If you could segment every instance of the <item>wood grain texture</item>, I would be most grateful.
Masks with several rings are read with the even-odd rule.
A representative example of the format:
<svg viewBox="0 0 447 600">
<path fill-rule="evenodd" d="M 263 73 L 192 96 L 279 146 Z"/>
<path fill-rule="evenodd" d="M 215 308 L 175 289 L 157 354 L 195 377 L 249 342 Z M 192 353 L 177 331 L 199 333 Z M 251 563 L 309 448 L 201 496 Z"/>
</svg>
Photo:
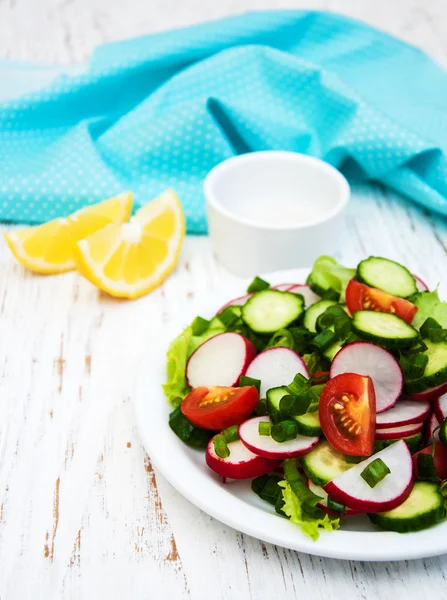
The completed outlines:
<svg viewBox="0 0 447 600">
<path fill-rule="evenodd" d="M 163 287 L 147 297 L 130 303 L 110 299 L 73 273 L 52 277 L 33 276 L 14 262 L 4 243 L 0 243 L 0 596 L 1 600 L 92 598 L 157 600 L 167 598 L 268 600 L 302 598 L 307 600 L 447 598 L 446 585 L 447 562 L 445 557 L 403 563 L 353 563 L 311 557 L 262 543 L 220 524 L 184 500 L 153 468 L 139 441 L 131 402 L 143 348 L 158 332 L 198 296 L 234 284 L 236 279 L 214 262 L 207 238 L 187 238 L 178 268 Z M 162 0 L 149 2 L 112 0 L 0 0 L 0 56 L 63 63 L 85 61 L 97 43 L 217 17 L 250 8 L 276 7 L 274 0 L 228 0 L 217 2 Z M 405 262 L 432 286 L 441 281 L 441 292 L 447 297 L 447 224 L 379 187 L 356 188 L 346 224 L 342 246 L 337 258 L 352 265 L 369 253 L 379 253 Z M 334 0 L 306 2 L 306 6 L 338 10 L 365 20 L 421 46 L 447 65 L 446 21 L 447 7 L 444 0 Z M 305 3 L 283 0 L 281 7 L 297 7 Z"/>
</svg>

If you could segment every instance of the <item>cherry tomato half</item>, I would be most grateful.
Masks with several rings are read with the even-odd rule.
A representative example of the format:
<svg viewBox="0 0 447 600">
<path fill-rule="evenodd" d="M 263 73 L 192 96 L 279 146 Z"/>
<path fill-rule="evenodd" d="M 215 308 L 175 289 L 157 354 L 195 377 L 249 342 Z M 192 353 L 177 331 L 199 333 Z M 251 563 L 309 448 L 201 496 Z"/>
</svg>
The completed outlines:
<svg viewBox="0 0 447 600">
<path fill-rule="evenodd" d="M 323 389 L 320 397 L 319 410 L 319 418 L 324 435 L 332 446 L 337 450 L 345 454 L 356 456 L 368 456 L 372 454 L 374 446 L 376 410 L 376 403 L 373 383 L 370 377 L 351 373 L 343 373 L 332 378 Z"/>
<path fill-rule="evenodd" d="M 219 386 L 207 387 L 202 386 L 193 390 L 183 401 L 181 405 L 181 411 L 190 422 L 199 427 L 216 431 L 224 429 L 230 426 L 240 424 L 250 416 L 259 402 L 259 394 L 255 386 L 233 387 L 223 387 Z"/>
<path fill-rule="evenodd" d="M 370 310 L 395 314 L 407 322 L 411 323 L 418 309 L 418 307 L 407 300 L 400 298 L 358 282 L 352 279 L 348 285 L 346 291 L 346 301 L 347 307 L 351 315 L 355 312 L 361 310 Z"/>
<path fill-rule="evenodd" d="M 440 442 L 435 442 L 434 463 L 436 474 L 440 479 L 447 479 L 447 448 Z M 413 457 L 416 473 L 418 465 L 417 458 L 419 454 L 431 454 L 432 450 L 432 445 L 429 446 L 421 450 L 413 455 Z"/>
</svg>

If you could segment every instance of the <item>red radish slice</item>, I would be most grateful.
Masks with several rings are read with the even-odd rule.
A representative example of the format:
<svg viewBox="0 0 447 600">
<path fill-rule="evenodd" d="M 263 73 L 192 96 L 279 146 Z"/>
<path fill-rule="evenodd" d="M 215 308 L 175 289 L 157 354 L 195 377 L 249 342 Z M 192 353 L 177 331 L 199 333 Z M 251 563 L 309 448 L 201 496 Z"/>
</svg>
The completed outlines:
<svg viewBox="0 0 447 600">
<path fill-rule="evenodd" d="M 434 404 L 434 410 L 439 423 L 442 423 L 447 417 L 447 393 L 437 398 Z"/>
<path fill-rule="evenodd" d="M 288 290 L 290 293 L 301 294 L 304 299 L 305 306 L 308 307 L 322 299 L 312 291 L 309 285 L 302 285 L 296 285 L 292 287 Z"/>
<path fill-rule="evenodd" d="M 299 284 L 289 283 L 283 283 L 271 287 L 274 289 L 281 291 L 289 291 L 290 289 L 291 288 Z"/>
<path fill-rule="evenodd" d="M 360 512 L 382 512 L 394 509 L 405 501 L 413 487 L 414 474 L 412 457 L 405 442 L 401 440 L 391 445 L 358 464 L 349 470 L 338 476 L 324 486 L 325 491 L 338 502 Z M 360 475 L 366 467 L 377 458 L 381 458 L 390 470 L 389 474 L 372 489 Z"/>
<path fill-rule="evenodd" d="M 419 402 L 417 403 L 410 400 L 399 400 L 394 407 L 387 411 L 376 415 L 376 424 L 378 429 L 384 429 L 391 428 L 413 424 L 418 424 L 423 422 L 429 415 L 431 408 L 430 404 L 427 402 Z"/>
<path fill-rule="evenodd" d="M 327 503 L 329 495 L 327 493 L 323 488 L 315 484 L 309 479 L 307 481 L 307 487 L 314 493 L 322 498 L 321 502 L 316 505 L 329 515 L 338 517 L 342 516 L 346 516 L 358 514 L 357 512 L 347 507 L 344 515 L 331 510 L 327 508 Z"/>
<path fill-rule="evenodd" d="M 239 426 L 238 432 L 241 439 L 245 446 L 252 452 L 259 456 L 271 459 L 283 459 L 302 456 L 308 453 L 319 440 L 319 437 L 313 437 L 297 435 L 295 439 L 281 443 L 276 441 L 269 435 L 260 435 L 258 430 L 260 422 L 270 422 L 269 417 L 265 416 L 255 417 L 246 421 Z"/>
<path fill-rule="evenodd" d="M 248 300 L 250 298 L 254 295 L 253 294 L 249 294 L 234 299 L 230 301 L 221 307 L 217 312 L 218 315 L 221 312 L 226 308 L 230 306 L 243 306 Z"/>
<path fill-rule="evenodd" d="M 435 400 L 445 393 L 447 390 L 447 382 L 441 385 L 436 387 L 430 388 L 422 392 L 415 394 L 406 396 L 407 398 L 413 401 L 430 401 Z"/>
<path fill-rule="evenodd" d="M 248 366 L 257 353 L 251 341 L 239 334 L 230 332 L 226 332 L 212 337 L 197 348 L 188 360 L 186 371 L 186 376 L 190 387 L 195 388 L 201 386 L 224 386 L 231 387 L 238 384 L 240 376 L 245 374 Z"/>
<path fill-rule="evenodd" d="M 422 279 L 415 275 L 413 275 L 413 276 L 415 280 L 418 291 L 429 291 L 429 287 L 427 285 Z"/>
<path fill-rule="evenodd" d="M 280 461 L 267 459 L 254 454 L 239 440 L 228 443 L 230 454 L 228 458 L 221 458 L 215 453 L 213 437 L 208 444 L 206 451 L 206 462 L 209 468 L 221 476 L 238 480 L 254 478 L 271 472 L 280 466 Z"/>
<path fill-rule="evenodd" d="M 432 444 L 434 436 L 435 441 L 439 441 L 439 430 L 438 432 L 437 430 L 433 437 L 433 434 L 434 430 L 440 425 L 439 421 L 437 418 L 435 413 L 432 413 L 428 422 L 428 433 L 427 431 L 428 442 Z"/>
<path fill-rule="evenodd" d="M 309 379 L 309 374 L 306 366 L 302 358 L 291 349 L 283 347 L 275 347 L 266 350 L 259 354 L 250 364 L 246 372 L 246 376 L 256 379 L 261 381 L 260 397 L 265 399 L 267 390 L 284 385 L 289 385 L 293 380 L 295 376 L 299 373 Z"/>
<path fill-rule="evenodd" d="M 376 433 L 375 436 L 376 440 L 384 440 L 404 438 L 414 435 L 421 432 L 423 428 L 423 422 L 412 424 L 398 427 L 394 427 L 385 429 L 376 429 Z"/>
<path fill-rule="evenodd" d="M 342 348 L 336 355 L 331 365 L 330 374 L 331 378 L 343 373 L 355 373 L 366 376 L 370 376 L 373 382 L 376 398 L 376 412 L 381 413 L 393 407 L 401 393 L 403 385 L 403 377 L 401 369 L 396 359 L 387 351 L 381 347 L 368 342 L 353 342 Z"/>
</svg>

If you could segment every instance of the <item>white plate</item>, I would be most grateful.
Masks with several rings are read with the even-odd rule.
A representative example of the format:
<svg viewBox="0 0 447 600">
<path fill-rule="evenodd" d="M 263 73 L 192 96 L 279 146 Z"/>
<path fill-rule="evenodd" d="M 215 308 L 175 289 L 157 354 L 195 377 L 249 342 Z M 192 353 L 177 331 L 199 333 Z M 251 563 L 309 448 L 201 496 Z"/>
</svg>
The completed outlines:
<svg viewBox="0 0 447 600">
<path fill-rule="evenodd" d="M 141 366 L 135 401 L 137 421 L 144 446 L 155 466 L 170 483 L 186 498 L 205 512 L 233 528 L 264 541 L 310 554 L 333 558 L 369 561 L 384 561 L 423 558 L 447 553 L 447 522 L 417 533 L 403 534 L 381 531 L 373 527 L 366 517 L 353 517 L 344 519 L 342 528 L 335 532 L 321 531 L 320 538 L 315 542 L 300 532 L 299 528 L 276 514 L 271 506 L 264 502 L 251 491 L 249 481 L 225 483 L 205 465 L 204 453 L 189 448 L 180 441 L 169 428 L 168 417 L 171 410 L 164 397 L 161 386 L 165 381 L 166 353 L 170 342 L 198 314 L 210 318 L 221 305 L 232 298 L 243 294 L 246 286 L 242 283 L 240 289 L 229 290 L 224 294 L 210 297 L 206 305 L 195 306 L 193 311 L 186 314 L 158 339 L 152 341 Z M 284 282 L 304 282 L 309 270 L 301 269 L 265 275 L 272 284 Z"/>
</svg>

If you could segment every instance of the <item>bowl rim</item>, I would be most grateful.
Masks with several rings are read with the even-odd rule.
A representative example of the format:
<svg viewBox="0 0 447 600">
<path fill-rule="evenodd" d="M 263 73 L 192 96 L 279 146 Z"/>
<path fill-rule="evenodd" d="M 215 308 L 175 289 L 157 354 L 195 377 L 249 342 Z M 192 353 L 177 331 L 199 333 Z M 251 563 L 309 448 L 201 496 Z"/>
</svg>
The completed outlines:
<svg viewBox="0 0 447 600">
<path fill-rule="evenodd" d="M 268 231 L 276 230 L 283 231 L 290 231 L 308 229 L 327 222 L 335 218 L 346 208 L 351 196 L 351 188 L 346 178 L 332 165 L 316 157 L 292 151 L 276 150 L 262 150 L 233 156 L 220 162 L 209 171 L 204 180 L 203 187 L 205 198 L 208 206 L 234 222 L 254 229 Z M 214 190 L 217 177 L 241 163 L 253 162 L 259 160 L 263 161 L 271 159 L 275 161 L 282 160 L 293 161 L 300 164 L 306 164 L 316 166 L 322 171 L 331 176 L 334 183 L 339 189 L 339 198 L 332 209 L 324 215 L 306 223 L 298 223 L 283 225 L 274 224 L 268 225 L 261 224 L 239 216 L 229 210 L 219 202 Z"/>
</svg>

